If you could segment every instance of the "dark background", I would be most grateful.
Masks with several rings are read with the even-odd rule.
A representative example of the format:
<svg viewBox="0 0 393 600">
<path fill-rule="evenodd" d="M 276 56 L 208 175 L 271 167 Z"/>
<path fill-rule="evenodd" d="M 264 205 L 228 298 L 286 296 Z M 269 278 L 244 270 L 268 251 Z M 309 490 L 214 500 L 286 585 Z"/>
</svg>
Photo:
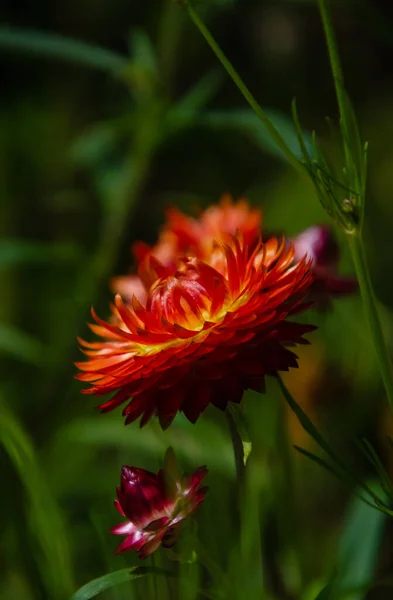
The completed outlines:
<svg viewBox="0 0 393 600">
<path fill-rule="evenodd" d="M 0 573 L 0 599 L 61 597 L 93 577 L 138 561 L 136 557 L 112 558 L 116 541 L 105 533 L 118 520 L 112 502 L 122 463 L 157 469 L 166 446 L 171 442 L 188 470 L 205 463 L 210 467 L 210 505 L 200 510 L 201 531 L 215 548 L 222 563 L 227 565 L 226 542 L 235 538 L 232 523 L 234 470 L 222 415 L 210 409 L 194 428 L 180 417 L 165 435 L 155 425 L 140 432 L 135 424 L 124 429 L 120 415 L 99 416 L 93 398 L 81 396 L 72 361 L 79 359 L 76 335 L 89 335 L 85 326 L 92 303 L 104 318 L 110 298 L 110 278 L 133 267 L 128 247 L 138 238 L 154 243 L 167 205 L 174 204 L 189 212 L 217 201 L 223 192 L 246 196 L 264 211 L 264 228 L 293 235 L 314 223 L 329 222 L 309 183 L 302 179 L 273 147 L 239 93 L 180 6 L 149 0 L 70 0 L 66 2 L 1 2 L 0 24 L 52 32 L 106 48 L 131 59 L 128 72 L 115 76 L 106 70 L 62 60 L 32 52 L 27 33 L 23 50 L 11 49 L 0 34 L 0 276 L 1 428 Z M 194 3 L 223 49 L 285 137 L 293 141 L 289 109 L 295 96 L 303 127 L 309 131 L 315 129 L 333 157 L 337 154 L 325 117 L 337 118 L 337 107 L 320 18 L 314 1 L 223 1 Z M 364 234 L 369 262 L 389 347 L 393 343 L 392 314 L 393 300 L 391 235 L 393 219 L 393 8 L 385 2 L 370 0 L 339 0 L 331 4 L 348 92 L 356 108 L 363 138 L 369 140 L 369 173 Z M 350 440 L 366 434 L 389 466 L 392 457 L 385 439 L 392 427 L 359 297 L 337 301 L 329 315 L 313 313 L 307 318 L 320 326 L 311 346 L 302 350 L 299 371 L 290 373 L 286 381 L 300 403 L 326 431 L 346 458 L 355 462 L 366 478 L 373 471 Z M 302 519 L 303 551 L 311 600 L 333 570 L 349 494 L 343 486 L 291 450 L 297 474 L 295 496 Z M 273 399 L 251 395 L 247 403 L 253 422 L 256 450 L 268 481 L 275 478 L 276 462 L 265 464 L 263 456 L 275 456 Z M 273 597 L 282 597 L 274 572 L 286 569 L 286 535 L 271 533 L 271 526 L 280 519 L 273 492 L 268 484 L 262 507 L 268 556 L 274 554 L 273 566 L 267 560 Z M 391 574 L 389 523 L 380 534 L 374 513 L 364 518 L 356 545 L 365 544 L 382 577 Z M 342 253 L 342 273 L 353 272 L 344 234 L 336 230 Z M 290 434 L 295 444 L 310 445 L 294 418 L 289 417 Z M 74 580 L 63 556 L 62 531 L 68 539 Z M 138 582 L 134 589 L 111 598 L 136 597 L 147 592 Z M 182 104 L 185 97 L 198 84 L 197 101 Z M 209 512 L 225 505 L 213 526 Z M 373 598 L 391 597 L 383 587 Z M 65 569 L 51 580 L 58 563 Z"/>
</svg>

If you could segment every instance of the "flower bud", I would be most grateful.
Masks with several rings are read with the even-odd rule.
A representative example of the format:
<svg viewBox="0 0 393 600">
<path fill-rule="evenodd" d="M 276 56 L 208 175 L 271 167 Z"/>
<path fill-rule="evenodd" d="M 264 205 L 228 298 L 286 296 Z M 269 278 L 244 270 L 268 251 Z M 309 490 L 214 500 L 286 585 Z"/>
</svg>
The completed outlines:
<svg viewBox="0 0 393 600">
<path fill-rule="evenodd" d="M 176 474 L 177 480 L 173 478 L 176 472 L 174 467 L 175 461 L 174 454 L 171 449 L 167 454 L 165 467 L 156 474 L 140 468 L 127 466 L 122 468 L 120 485 L 117 489 L 117 499 L 115 503 L 116 508 L 127 520 L 111 529 L 111 534 L 127 536 L 117 549 L 116 553 L 132 550 L 138 553 L 140 558 L 146 558 L 161 546 L 169 547 L 174 544 L 178 536 L 182 523 L 197 507 L 204 499 L 207 489 L 201 485 L 208 472 L 206 467 L 199 467 L 192 476 Z M 164 472 L 170 464 L 170 473 Z"/>
</svg>

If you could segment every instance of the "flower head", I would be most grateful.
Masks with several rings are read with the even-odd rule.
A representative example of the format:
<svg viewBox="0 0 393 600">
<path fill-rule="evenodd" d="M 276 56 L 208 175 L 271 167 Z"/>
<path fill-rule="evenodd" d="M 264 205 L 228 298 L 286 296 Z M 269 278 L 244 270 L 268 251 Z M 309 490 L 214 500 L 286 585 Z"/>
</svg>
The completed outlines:
<svg viewBox="0 0 393 600">
<path fill-rule="evenodd" d="M 358 290 L 358 284 L 356 278 L 342 276 L 338 274 L 338 266 L 340 257 L 338 245 L 329 226 L 319 226 L 315 225 L 308 228 L 302 232 L 292 240 L 295 248 L 295 257 L 299 260 L 303 259 L 306 254 L 312 259 L 312 268 L 314 276 L 314 281 L 310 289 L 311 297 L 316 301 L 319 308 L 323 309 L 329 307 L 332 297 L 339 296 L 345 296 Z"/>
<path fill-rule="evenodd" d="M 183 522 L 198 506 L 204 499 L 207 488 L 200 486 L 207 474 L 207 467 L 201 467 L 191 476 L 186 475 L 169 476 L 165 471 L 165 467 L 156 474 L 140 468 L 126 466 L 122 468 L 120 485 L 117 489 L 117 499 L 115 505 L 117 510 L 128 520 L 110 529 L 112 534 L 126 536 L 115 552 L 117 553 L 133 550 L 139 553 L 140 558 L 146 558 L 161 546 L 168 547 L 172 546 L 176 540 Z"/>
<path fill-rule="evenodd" d="M 230 236 L 235 235 L 237 231 L 241 232 L 246 243 L 252 247 L 259 241 L 262 217 L 261 209 L 251 208 L 246 200 L 242 198 L 235 202 L 229 194 L 222 196 L 219 203 L 208 208 L 197 218 L 191 217 L 172 207 L 167 210 L 165 224 L 162 228 L 158 242 L 153 246 L 140 242 L 134 244 L 132 250 L 135 259 L 140 263 L 150 254 L 163 265 L 175 268 L 179 256 L 194 256 L 208 262 L 216 242 L 227 242 Z M 132 274 L 113 278 L 112 283 L 113 290 L 129 302 L 134 294 L 140 299 L 146 297 L 140 277 Z"/>
<path fill-rule="evenodd" d="M 224 410 L 229 402 L 240 402 L 244 389 L 264 390 L 264 377 L 297 366 L 297 357 L 288 347 L 305 341 L 302 336 L 315 327 L 286 321 L 287 317 L 306 308 L 304 301 L 312 280 L 310 261 L 306 258 L 296 262 L 293 247 L 275 238 L 249 246 L 240 232 L 226 243 L 216 245 L 207 262 L 193 256 L 179 259 L 175 267 L 166 267 L 149 254 L 141 268 L 142 275 L 146 280 L 146 301 L 143 305 L 134 295 L 130 304 L 125 304 L 119 295 L 115 297 L 114 318 L 110 323 L 103 321 L 92 311 L 96 323 L 90 327 L 102 340 L 91 343 L 79 340 L 89 360 L 77 364 L 81 372 L 77 377 L 91 386 L 84 393 L 100 395 L 116 392 L 114 396 L 99 407 L 103 411 L 109 411 L 126 402 L 123 413 L 127 424 L 141 417 L 141 427 L 155 414 L 166 428 L 180 410 L 193 423 L 210 403 Z"/>
</svg>

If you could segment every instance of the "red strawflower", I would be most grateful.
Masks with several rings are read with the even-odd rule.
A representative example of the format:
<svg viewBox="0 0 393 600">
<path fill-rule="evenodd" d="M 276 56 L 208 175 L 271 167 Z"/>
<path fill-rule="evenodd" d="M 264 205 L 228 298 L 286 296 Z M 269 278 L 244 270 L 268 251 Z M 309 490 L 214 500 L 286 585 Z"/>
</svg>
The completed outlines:
<svg viewBox="0 0 393 600">
<path fill-rule="evenodd" d="M 89 327 L 103 339 L 92 343 L 79 340 L 89 360 L 76 364 L 81 371 L 77 378 L 90 384 L 84 393 L 101 395 L 116 392 L 114 396 L 99 407 L 105 413 L 128 401 L 123 413 L 128 424 L 142 416 L 141 427 L 154 415 L 158 416 L 162 427 L 167 427 L 179 410 L 193 423 L 210 403 L 224 410 L 229 402 L 240 402 L 244 389 L 264 390 L 264 376 L 297 366 L 297 356 L 286 347 L 307 342 L 301 337 L 315 327 L 286 321 L 287 317 L 306 308 L 304 303 L 312 278 L 309 259 L 295 262 L 293 246 L 273 238 L 266 243 L 258 242 L 252 250 L 239 233 L 230 242 L 216 247 L 208 263 L 194 257 L 179 259 L 176 269 L 165 267 L 148 254 L 146 261 L 145 277 L 151 277 L 152 282 L 144 306 L 135 296 L 127 306 L 118 294 L 115 299 L 114 322 L 108 324 L 93 313 L 96 323 Z"/>
<path fill-rule="evenodd" d="M 194 256 L 208 262 L 214 246 L 218 242 L 228 241 L 228 235 L 235 235 L 237 231 L 241 232 L 247 244 L 251 247 L 257 243 L 260 236 L 262 214 L 260 209 L 251 208 L 246 200 L 242 198 L 235 203 L 230 195 L 222 195 L 219 204 L 208 207 L 197 219 L 187 215 L 175 208 L 169 208 L 166 213 L 166 221 L 161 231 L 158 242 L 152 247 L 143 242 L 136 242 L 131 249 L 134 257 L 139 264 L 149 253 L 162 264 L 168 267 L 176 268 L 176 262 L 179 256 Z M 139 276 L 130 274 L 112 279 L 112 290 L 119 294 L 130 303 L 134 294 L 142 301 L 146 298 L 144 289 Z"/>
<path fill-rule="evenodd" d="M 162 469 L 156 474 L 140 468 L 125 466 L 122 469 L 120 485 L 117 489 L 117 499 L 115 505 L 117 509 L 128 520 L 110 529 L 112 534 L 127 536 L 117 549 L 116 553 L 132 550 L 138 552 L 140 558 L 146 558 L 161 546 L 168 547 L 172 546 L 176 540 L 183 522 L 198 506 L 204 499 L 207 488 L 200 485 L 208 473 L 206 467 L 200 467 L 191 477 L 186 474 L 176 479 L 168 478 Z"/>
<path fill-rule="evenodd" d="M 302 232 L 292 240 L 295 250 L 295 256 L 297 260 L 302 260 L 306 254 L 311 258 L 314 277 L 313 285 L 310 288 L 310 296 L 317 304 L 320 309 L 327 309 L 331 304 L 331 298 L 348 295 L 358 290 L 358 283 L 356 278 L 338 275 L 338 268 L 340 256 L 339 251 L 339 247 L 330 227 L 326 225 L 322 226 L 315 225 L 308 228 Z"/>
</svg>

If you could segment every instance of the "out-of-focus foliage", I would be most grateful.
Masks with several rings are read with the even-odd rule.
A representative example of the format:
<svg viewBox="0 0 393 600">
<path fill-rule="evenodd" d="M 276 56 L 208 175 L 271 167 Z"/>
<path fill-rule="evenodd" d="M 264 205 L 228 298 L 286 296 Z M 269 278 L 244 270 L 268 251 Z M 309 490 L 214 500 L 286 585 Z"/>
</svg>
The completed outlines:
<svg viewBox="0 0 393 600">
<path fill-rule="evenodd" d="M 251 504 L 243 509 L 246 535 L 238 540 L 235 470 L 224 416 L 210 408 L 194 426 L 179 416 L 165 433 L 154 423 L 140 431 L 136 425 L 125 427 L 119 414 L 102 416 L 94 410 L 95 400 L 80 394 L 80 386 L 73 379 L 73 361 L 79 358 L 76 335 L 88 336 L 85 324 L 92 303 L 104 317 L 110 300 L 109 281 L 111 275 L 128 272 L 131 266 L 130 244 L 137 239 L 153 242 L 169 203 L 189 212 L 215 202 L 223 191 L 246 196 L 264 211 L 264 230 L 294 235 L 311 224 L 328 221 L 310 184 L 288 166 L 179 6 L 169 1 L 71 0 L 66 3 L 37 2 L 24 7 L 7 0 L 0 9 L 0 46 L 2 93 L 0 101 L 0 335 L 1 379 L 0 458 L 2 482 L 0 521 L 0 598 L 6 600 L 64 598 L 89 580 L 126 567 L 153 566 L 173 573 L 170 579 L 154 573 L 106 590 L 101 597 L 110 600 L 146 598 L 196 600 L 209 588 L 210 597 L 321 600 L 391 599 L 391 588 L 381 585 L 368 591 L 373 581 L 392 579 L 391 521 L 350 498 L 350 492 L 317 466 L 288 448 L 295 473 L 290 506 L 278 500 L 285 489 L 276 432 L 283 413 L 275 381 L 269 382 L 266 396 L 248 392 L 245 402 L 253 440 L 250 472 Z M 314 2 L 287 0 L 260 2 L 244 0 L 195 3 L 232 61 L 295 152 L 299 150 L 289 114 L 293 96 L 306 132 L 316 129 L 329 153 L 335 153 L 324 117 L 338 115 L 319 17 Z M 386 3 L 345 0 L 331 5 L 348 86 L 364 137 L 369 140 L 369 173 L 365 222 L 366 246 L 389 347 L 393 346 L 392 312 L 393 300 L 391 235 L 393 223 L 391 174 L 393 157 L 392 118 L 393 13 Z M 331 314 L 310 313 L 307 318 L 320 328 L 309 337 L 313 344 L 301 351 L 299 370 L 290 372 L 284 379 L 295 398 L 335 447 L 367 477 L 375 474 L 352 440 L 365 434 L 389 463 L 388 449 L 381 441 L 393 426 L 387 413 L 376 361 L 359 297 L 337 301 Z M 198 531 L 217 564 L 179 564 L 160 554 L 142 564 L 134 555 L 112 556 L 117 543 L 107 532 L 118 520 L 112 503 L 122 464 L 129 464 L 157 471 L 167 446 L 173 445 L 186 471 L 208 464 L 210 492 L 198 515 Z M 292 442 L 314 453 L 314 446 L 291 416 L 287 415 Z M 345 240 L 339 230 L 343 273 L 353 271 Z M 263 582 L 255 577 L 254 560 L 264 562 Z M 224 581 L 220 589 L 211 589 L 212 573 Z M 255 519 L 260 518 L 262 539 L 258 539 Z"/>
</svg>

